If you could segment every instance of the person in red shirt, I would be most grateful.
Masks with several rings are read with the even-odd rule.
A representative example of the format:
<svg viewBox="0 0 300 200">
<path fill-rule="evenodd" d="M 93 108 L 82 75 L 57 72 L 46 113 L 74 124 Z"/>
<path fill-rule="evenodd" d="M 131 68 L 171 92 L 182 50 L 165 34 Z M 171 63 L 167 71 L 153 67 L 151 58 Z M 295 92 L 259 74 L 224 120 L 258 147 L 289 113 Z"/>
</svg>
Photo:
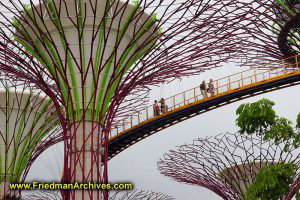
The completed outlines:
<svg viewBox="0 0 300 200">
<path fill-rule="evenodd" d="M 154 116 L 158 116 L 159 114 L 159 105 L 157 104 L 157 100 L 155 100 L 154 103 L 153 108 Z"/>
</svg>

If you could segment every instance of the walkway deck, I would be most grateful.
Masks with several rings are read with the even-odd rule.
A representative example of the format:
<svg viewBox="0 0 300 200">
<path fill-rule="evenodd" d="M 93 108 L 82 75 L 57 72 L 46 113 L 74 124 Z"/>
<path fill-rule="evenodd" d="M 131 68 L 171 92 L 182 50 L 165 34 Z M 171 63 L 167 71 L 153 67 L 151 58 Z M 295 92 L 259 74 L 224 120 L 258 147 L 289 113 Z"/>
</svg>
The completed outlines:
<svg viewBox="0 0 300 200">
<path fill-rule="evenodd" d="M 207 93 L 207 98 L 204 98 L 200 91 L 200 87 L 198 86 L 189 90 L 173 96 L 166 99 L 166 105 L 168 105 L 168 109 L 162 114 L 158 116 L 154 116 L 153 113 L 152 105 L 137 113 L 133 113 L 129 118 L 118 123 L 118 128 L 112 130 L 109 140 L 109 150 L 108 154 L 109 160 L 127 148 L 133 145 L 137 142 L 145 138 L 166 128 L 203 113 L 240 100 L 264 93 L 300 84 L 300 61 L 299 66 L 297 61 L 300 57 L 300 55 L 296 55 L 294 64 L 283 64 L 283 61 L 279 61 L 238 73 L 230 75 L 214 81 L 215 91 L 214 97 Z"/>
</svg>

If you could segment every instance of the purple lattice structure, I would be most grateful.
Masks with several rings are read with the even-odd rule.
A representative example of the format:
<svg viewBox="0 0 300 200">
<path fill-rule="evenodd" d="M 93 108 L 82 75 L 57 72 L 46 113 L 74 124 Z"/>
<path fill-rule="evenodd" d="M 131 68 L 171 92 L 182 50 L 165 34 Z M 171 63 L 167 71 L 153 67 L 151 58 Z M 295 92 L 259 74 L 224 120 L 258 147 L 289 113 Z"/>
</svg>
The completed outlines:
<svg viewBox="0 0 300 200">
<path fill-rule="evenodd" d="M 237 134 L 226 133 L 203 139 L 198 139 L 194 140 L 193 144 L 188 144 L 180 146 L 177 150 L 172 150 L 164 155 L 164 158 L 158 161 L 158 168 L 163 175 L 170 177 L 176 181 L 199 186 L 204 187 L 212 191 L 224 199 L 233 200 L 245 198 L 245 192 L 254 179 L 259 170 L 265 166 L 280 163 L 293 163 L 300 167 L 300 157 L 299 150 L 291 149 L 286 152 L 283 151 L 283 144 L 275 145 L 268 141 L 262 141 L 261 137 L 253 136 L 248 136 Z M 300 171 L 299 169 L 294 177 L 294 181 L 291 185 L 291 189 L 297 186 L 297 181 Z M 290 194 L 282 199 L 291 199 L 295 192 L 291 190 Z"/>
<path fill-rule="evenodd" d="M 112 123 L 119 118 L 127 117 L 132 111 L 139 110 L 146 105 L 149 86 L 155 85 L 184 76 L 197 74 L 203 71 L 217 66 L 226 61 L 232 56 L 232 52 L 238 42 L 231 39 L 237 29 L 232 29 L 232 21 L 223 16 L 232 2 L 222 0 L 160 1 L 149 0 L 133 1 L 67 0 L 39 0 L 36 5 L 33 0 L 29 0 L 27 5 L 22 4 L 21 0 L 11 1 L 5 0 L 0 2 L 1 7 L 0 52 L 0 69 L 20 80 L 27 80 L 35 84 L 51 97 L 56 108 L 65 133 L 65 148 L 64 177 L 66 182 L 107 182 L 107 142 Z M 68 198 L 75 199 L 101 199 L 100 191 L 72 191 Z"/>
<path fill-rule="evenodd" d="M 141 190 L 134 190 L 130 191 L 113 191 L 109 192 L 108 199 L 111 200 L 172 200 L 175 199 L 168 195 L 161 193 L 159 193 Z M 41 192 L 36 192 L 32 194 L 23 196 L 21 200 L 59 200 L 63 199 L 59 191 L 39 191 Z"/>
<path fill-rule="evenodd" d="M 30 87 L 27 83 L 8 80 L 6 75 L 2 73 L 0 75 L 0 130 L 0 198 L 7 195 L 9 196 L 13 194 L 17 195 L 18 190 L 10 190 L 8 184 L 12 182 L 17 183 L 23 183 L 33 162 L 41 153 L 51 146 L 63 140 L 63 133 L 51 99 L 39 90 Z"/>
<path fill-rule="evenodd" d="M 239 55 L 234 58 L 238 63 L 242 63 L 242 66 L 248 65 L 251 66 L 255 66 L 268 63 L 269 62 L 284 59 L 283 63 L 296 63 L 294 56 L 300 53 L 300 46 L 299 29 L 300 25 L 299 21 L 300 17 L 300 6 L 299 2 L 290 0 L 253 0 L 247 1 L 240 0 L 235 1 L 235 5 L 230 8 L 228 8 L 233 10 L 230 15 L 236 16 L 237 19 L 241 19 L 235 25 L 239 32 L 235 40 L 240 41 L 240 46 L 236 49 Z"/>
</svg>

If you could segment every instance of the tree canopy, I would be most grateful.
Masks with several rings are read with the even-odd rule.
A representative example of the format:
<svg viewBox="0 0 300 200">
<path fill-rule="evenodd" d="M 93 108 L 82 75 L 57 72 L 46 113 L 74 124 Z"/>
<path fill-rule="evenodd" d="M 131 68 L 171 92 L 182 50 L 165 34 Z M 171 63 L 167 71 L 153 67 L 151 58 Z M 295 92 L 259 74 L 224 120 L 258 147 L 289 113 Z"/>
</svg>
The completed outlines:
<svg viewBox="0 0 300 200">
<path fill-rule="evenodd" d="M 277 145 L 281 143 L 285 142 L 285 151 L 292 145 L 294 148 L 298 148 L 300 145 L 300 136 L 299 132 L 300 124 L 300 113 L 298 114 L 296 122 L 296 126 L 293 125 L 292 121 L 286 118 L 277 116 L 273 108 L 275 103 L 267 99 L 263 99 L 253 103 L 248 103 L 240 105 L 236 111 L 237 117 L 236 121 L 236 125 L 240 128 L 240 134 L 251 134 L 262 135 L 264 140 L 271 140 Z"/>
<path fill-rule="evenodd" d="M 293 181 L 293 177 L 297 170 L 297 166 L 293 163 L 278 163 L 280 164 L 273 165 L 266 167 L 262 168 L 257 175 L 254 181 L 250 186 L 247 191 L 247 200 L 255 200 L 259 199 L 264 200 L 278 200 L 281 196 L 286 195 L 289 191 L 289 186 Z"/>
<path fill-rule="evenodd" d="M 300 136 L 299 132 L 300 128 L 300 113 L 297 115 L 296 124 L 294 127 L 292 121 L 286 118 L 277 116 L 277 115 L 273 108 L 275 103 L 267 99 L 263 99 L 253 103 L 248 103 L 240 105 L 236 111 L 237 116 L 236 125 L 240 128 L 239 133 L 242 134 L 255 134 L 263 137 L 263 140 L 268 140 L 273 141 L 275 145 L 284 144 L 284 150 L 287 151 L 290 147 L 297 148 L 300 146 Z M 259 199 L 264 200 L 277 200 L 289 192 L 289 187 L 293 180 L 293 176 L 297 173 L 297 166 L 293 163 L 280 163 L 275 165 L 267 166 L 261 169 L 248 189 L 247 194 L 247 200 L 255 200 Z M 296 199 L 300 200 L 299 190 L 296 195 Z"/>
</svg>

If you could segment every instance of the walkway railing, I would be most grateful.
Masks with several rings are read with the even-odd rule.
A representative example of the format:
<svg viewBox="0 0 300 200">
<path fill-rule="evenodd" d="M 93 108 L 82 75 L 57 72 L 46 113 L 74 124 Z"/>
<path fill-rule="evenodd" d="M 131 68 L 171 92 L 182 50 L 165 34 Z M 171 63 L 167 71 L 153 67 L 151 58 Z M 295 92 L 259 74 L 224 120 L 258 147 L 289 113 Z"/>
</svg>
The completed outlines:
<svg viewBox="0 0 300 200">
<path fill-rule="evenodd" d="M 176 111 L 183 108 L 202 101 L 207 101 L 213 98 L 217 98 L 239 89 L 248 88 L 269 80 L 270 81 L 275 78 L 281 77 L 293 72 L 298 71 L 300 74 L 300 63 L 298 63 L 298 59 L 300 62 L 300 54 L 287 59 L 266 64 L 259 67 L 253 68 L 218 79 L 213 81 L 214 89 L 214 96 L 206 90 L 203 96 L 201 93 L 200 86 L 202 80 L 199 80 L 199 85 L 196 87 L 165 99 L 165 106 L 159 115 L 154 116 L 153 105 L 151 105 L 140 111 L 132 114 L 127 118 L 121 121 L 118 121 L 111 131 L 110 135 L 110 139 L 117 137 L 127 130 L 139 125 L 152 121 Z M 208 88 L 208 83 L 206 83 L 206 88 Z M 160 104 L 158 99 L 159 107 L 160 109 Z"/>
</svg>

